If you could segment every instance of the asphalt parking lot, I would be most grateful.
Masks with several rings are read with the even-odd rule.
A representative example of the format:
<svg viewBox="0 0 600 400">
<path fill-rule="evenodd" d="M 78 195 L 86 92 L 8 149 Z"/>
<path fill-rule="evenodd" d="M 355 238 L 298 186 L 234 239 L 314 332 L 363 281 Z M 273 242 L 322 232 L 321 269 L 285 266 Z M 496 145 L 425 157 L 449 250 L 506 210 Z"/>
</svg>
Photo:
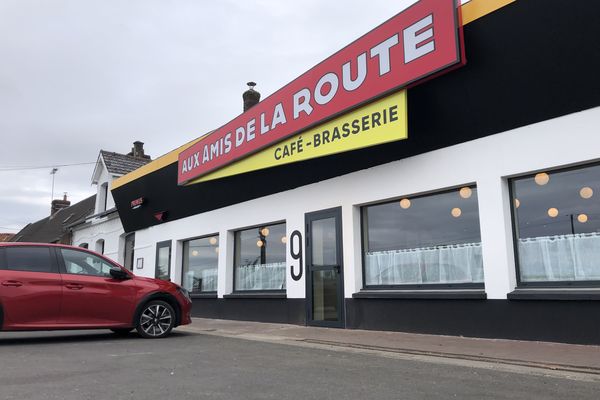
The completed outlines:
<svg viewBox="0 0 600 400">
<path fill-rule="evenodd" d="M 276 344 L 194 333 L 178 330 L 169 338 L 161 340 L 143 340 L 133 334 L 121 339 L 105 331 L 0 333 L 0 399 L 254 399 L 449 399 L 598 399 L 600 382 L 557 377 L 514 373 L 427 362 L 389 358 L 380 356 Z"/>
</svg>

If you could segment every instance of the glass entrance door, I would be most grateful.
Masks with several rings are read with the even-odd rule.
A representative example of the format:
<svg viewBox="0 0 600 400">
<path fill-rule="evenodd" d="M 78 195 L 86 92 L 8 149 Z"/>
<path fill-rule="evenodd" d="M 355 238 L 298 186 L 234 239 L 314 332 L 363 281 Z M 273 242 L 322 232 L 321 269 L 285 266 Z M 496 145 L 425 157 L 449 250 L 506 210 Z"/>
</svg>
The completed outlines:
<svg viewBox="0 0 600 400">
<path fill-rule="evenodd" d="M 327 210 L 306 214 L 306 238 L 307 246 L 306 251 L 307 263 L 307 320 L 309 325 L 337 327 L 344 327 L 344 301 L 341 224 L 341 208 Z"/>
</svg>

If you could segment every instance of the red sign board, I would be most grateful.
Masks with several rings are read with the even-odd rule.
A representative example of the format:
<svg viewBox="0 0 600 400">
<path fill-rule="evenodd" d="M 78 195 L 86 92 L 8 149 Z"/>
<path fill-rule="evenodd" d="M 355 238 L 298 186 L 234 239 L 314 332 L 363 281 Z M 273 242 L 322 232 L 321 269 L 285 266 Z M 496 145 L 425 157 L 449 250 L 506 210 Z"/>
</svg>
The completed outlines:
<svg viewBox="0 0 600 400">
<path fill-rule="evenodd" d="M 182 184 L 241 159 L 266 147 L 364 104 L 405 87 L 461 62 L 461 55 L 458 12 L 455 0 L 421 0 L 311 69 L 258 104 L 179 154 L 178 162 L 178 183 Z"/>
<path fill-rule="evenodd" d="M 140 207 L 141 207 L 144 202 L 144 198 L 142 197 L 136 199 L 131 201 L 130 205 L 132 209 L 136 209 Z"/>
</svg>

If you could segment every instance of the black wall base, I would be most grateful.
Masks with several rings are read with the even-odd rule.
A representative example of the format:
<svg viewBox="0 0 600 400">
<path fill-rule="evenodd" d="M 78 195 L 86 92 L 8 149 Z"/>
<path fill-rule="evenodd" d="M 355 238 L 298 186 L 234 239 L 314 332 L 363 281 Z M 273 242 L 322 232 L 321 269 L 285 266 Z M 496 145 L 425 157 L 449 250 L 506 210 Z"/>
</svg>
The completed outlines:
<svg viewBox="0 0 600 400">
<path fill-rule="evenodd" d="M 474 300 L 355 299 L 346 299 L 346 327 L 353 329 L 380 330 L 486 338 L 495 338 L 580 344 L 600 344 L 600 302 L 596 301 Z"/>
<path fill-rule="evenodd" d="M 276 299 L 262 298 L 256 299 L 248 298 L 232 299 L 203 298 L 199 299 L 193 299 L 192 317 L 237 320 L 304 325 L 306 321 L 305 316 L 306 312 L 304 299 Z"/>
<path fill-rule="evenodd" d="M 473 337 L 600 345 L 600 301 L 572 300 L 489 300 L 429 299 L 355 299 L 346 299 L 346 328 L 353 329 L 375 330 Z M 232 299 L 203 298 L 193 300 L 192 317 L 306 325 L 306 310 L 305 299 L 236 298 Z"/>
</svg>

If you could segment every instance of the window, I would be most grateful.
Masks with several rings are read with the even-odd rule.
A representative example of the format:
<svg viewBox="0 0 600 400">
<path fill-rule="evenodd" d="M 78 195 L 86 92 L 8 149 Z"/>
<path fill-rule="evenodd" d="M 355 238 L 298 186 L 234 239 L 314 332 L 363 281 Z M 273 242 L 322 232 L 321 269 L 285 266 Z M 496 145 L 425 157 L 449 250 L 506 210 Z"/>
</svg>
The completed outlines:
<svg viewBox="0 0 600 400">
<path fill-rule="evenodd" d="M 102 259 L 89 253 L 85 252 L 61 248 L 60 251 L 62 255 L 64 262 L 66 273 L 71 274 L 105 277 L 110 277 L 110 269 L 114 266 Z"/>
<path fill-rule="evenodd" d="M 171 241 L 165 241 L 157 243 L 156 255 L 155 272 L 155 278 L 165 280 L 170 280 L 170 274 L 171 252 Z"/>
<path fill-rule="evenodd" d="M 600 283 L 600 203 L 597 198 L 600 193 L 600 165 L 544 172 L 511 180 L 512 207 L 514 219 L 519 285 L 588 285 L 592 282 Z"/>
<path fill-rule="evenodd" d="M 99 239 L 98 241 L 97 239 L 95 246 L 95 250 L 97 253 L 104 254 L 105 248 L 105 242 L 103 239 Z"/>
<path fill-rule="evenodd" d="M 21 246 L 17 247 L 4 247 L 4 265 L 2 269 L 30 272 L 43 272 L 50 273 L 57 272 L 55 267 L 54 256 L 51 252 L 51 249 L 47 247 L 40 247 Z"/>
<path fill-rule="evenodd" d="M 286 287 L 285 275 L 286 267 L 286 226 L 284 222 L 279 224 L 265 225 L 235 232 L 234 287 L 235 291 L 270 290 L 284 291 Z"/>
<path fill-rule="evenodd" d="M 124 243 L 124 267 L 130 271 L 133 271 L 134 258 L 135 240 L 135 233 L 130 233 L 125 236 Z"/>
<path fill-rule="evenodd" d="M 363 250 L 364 280 L 366 288 L 405 287 L 483 287 L 483 270 L 477 196 L 477 191 L 474 186 L 470 186 L 435 194 L 402 198 L 397 201 L 362 207 L 363 227 Z"/>
<path fill-rule="evenodd" d="M 102 212 L 107 210 L 108 192 L 108 183 L 106 182 L 101 185 L 100 190 L 99 208 L 98 212 Z"/>
<path fill-rule="evenodd" d="M 218 235 L 214 235 L 186 241 L 183 244 L 183 263 L 182 286 L 192 293 L 216 292 L 217 288 L 217 271 L 218 263 L 219 241 Z"/>
<path fill-rule="evenodd" d="M 88 249 L 89 246 L 88 243 L 82 243 L 78 246 L 85 249 Z"/>
</svg>

